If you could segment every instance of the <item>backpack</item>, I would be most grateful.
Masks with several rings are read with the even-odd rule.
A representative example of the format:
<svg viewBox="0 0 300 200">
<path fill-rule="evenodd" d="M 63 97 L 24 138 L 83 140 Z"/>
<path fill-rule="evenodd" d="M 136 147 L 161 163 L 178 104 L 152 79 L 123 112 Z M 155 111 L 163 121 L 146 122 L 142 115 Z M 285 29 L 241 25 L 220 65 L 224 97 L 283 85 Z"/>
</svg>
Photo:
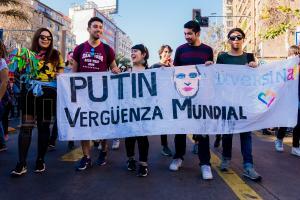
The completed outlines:
<svg viewBox="0 0 300 200">
<path fill-rule="evenodd" d="M 109 71 L 109 68 L 111 63 L 108 63 L 108 56 L 110 52 L 110 46 L 102 42 L 102 43 L 104 46 L 104 50 L 106 58 L 106 61 L 107 71 Z M 77 55 L 81 55 L 83 51 L 84 47 L 84 44 L 86 43 L 81 43 L 78 47 L 79 54 Z M 79 58 L 78 60 L 80 60 Z"/>
</svg>

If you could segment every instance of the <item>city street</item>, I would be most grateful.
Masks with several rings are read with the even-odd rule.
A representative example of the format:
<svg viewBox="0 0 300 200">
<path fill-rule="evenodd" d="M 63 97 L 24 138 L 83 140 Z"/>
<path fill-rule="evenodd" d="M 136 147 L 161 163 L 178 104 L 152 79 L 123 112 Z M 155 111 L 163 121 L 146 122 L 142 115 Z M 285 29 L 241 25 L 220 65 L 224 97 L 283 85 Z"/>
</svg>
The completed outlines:
<svg viewBox="0 0 300 200">
<path fill-rule="evenodd" d="M 254 161 L 256 169 L 263 177 L 262 183 L 255 183 L 242 177 L 242 164 L 238 136 L 234 136 L 232 171 L 225 173 L 219 171 L 218 166 L 220 159 L 221 148 L 216 149 L 212 148 L 212 160 L 214 180 L 206 181 L 201 179 L 197 156 L 191 153 L 192 143 L 190 136 L 187 140 L 187 152 L 181 169 L 177 172 L 171 172 L 168 168 L 172 158 L 160 155 L 160 137 L 156 136 L 150 138 L 149 167 L 149 176 L 145 178 L 139 178 L 132 172 L 126 171 L 126 157 L 123 139 L 119 150 L 109 152 L 108 162 L 106 166 L 97 166 L 82 172 L 75 172 L 74 167 L 76 162 L 81 156 L 78 142 L 76 142 L 76 148 L 69 153 L 66 142 L 57 142 L 56 150 L 47 153 L 46 157 L 47 171 L 41 175 L 33 173 L 36 153 L 36 131 L 34 131 L 28 162 L 28 173 L 22 178 L 11 178 L 8 173 L 15 166 L 17 157 L 17 133 L 11 134 L 8 143 L 9 151 L 0 153 L 0 181 L 2 186 L 0 190 L 1 199 L 9 200 L 26 199 L 36 200 L 41 199 L 121 199 L 229 199 L 300 199 L 299 188 L 300 159 L 290 155 L 290 137 L 286 138 L 285 153 L 277 153 L 274 149 L 273 136 L 263 136 L 257 132 L 253 134 Z M 173 136 L 168 136 L 169 143 L 173 151 Z M 99 151 L 94 148 L 94 162 Z M 215 137 L 211 136 L 211 145 Z"/>
</svg>

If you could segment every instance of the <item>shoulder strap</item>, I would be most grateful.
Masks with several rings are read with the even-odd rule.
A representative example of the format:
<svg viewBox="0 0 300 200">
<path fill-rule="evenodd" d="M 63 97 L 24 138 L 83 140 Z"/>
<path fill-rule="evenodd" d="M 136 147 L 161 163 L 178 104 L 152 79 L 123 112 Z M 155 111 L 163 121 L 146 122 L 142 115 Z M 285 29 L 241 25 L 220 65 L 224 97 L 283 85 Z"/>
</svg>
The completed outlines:
<svg viewBox="0 0 300 200">
<path fill-rule="evenodd" d="M 107 71 L 109 71 L 109 68 L 111 63 L 109 63 L 109 59 L 108 59 L 110 55 L 110 46 L 104 43 L 103 42 L 104 48 L 106 59 Z"/>
<path fill-rule="evenodd" d="M 81 43 L 78 47 L 79 55 L 78 53 L 79 57 L 78 60 L 80 60 L 80 57 L 83 51 L 84 47 L 84 43 Z"/>
</svg>

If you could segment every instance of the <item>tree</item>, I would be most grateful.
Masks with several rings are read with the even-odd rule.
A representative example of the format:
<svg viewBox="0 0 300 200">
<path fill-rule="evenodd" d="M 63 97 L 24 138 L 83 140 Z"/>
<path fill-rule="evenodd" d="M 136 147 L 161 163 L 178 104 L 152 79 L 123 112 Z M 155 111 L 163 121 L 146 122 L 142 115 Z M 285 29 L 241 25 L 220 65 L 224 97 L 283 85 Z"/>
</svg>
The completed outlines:
<svg viewBox="0 0 300 200">
<path fill-rule="evenodd" d="M 16 31 L 19 30 L 33 30 L 34 28 L 32 26 L 34 19 L 35 21 L 34 16 L 37 15 L 37 14 L 31 6 L 30 1 L 31 0 L 23 0 L 21 5 L 19 0 L 15 0 L 13 1 L 18 3 L 7 3 L 8 0 L 0 0 L 0 12 L 9 10 L 13 9 L 17 10 L 17 9 L 22 11 L 22 13 L 26 16 L 27 22 L 24 18 L 24 20 L 20 20 L 19 18 L 11 17 L 3 17 L 1 16 L 5 16 L 0 14 L 0 27 L 4 29 L 3 41 L 8 49 L 9 50 L 11 50 L 17 47 L 30 47 L 31 40 L 33 33 L 33 31 Z"/>
<path fill-rule="evenodd" d="M 120 54 L 118 54 L 116 58 L 116 62 L 118 67 L 121 68 L 122 71 L 127 71 L 125 70 L 131 66 L 131 62 L 130 59 L 127 58 Z"/>
<path fill-rule="evenodd" d="M 264 39 L 268 40 L 277 38 L 277 37 L 285 34 L 285 39 L 286 47 L 290 46 L 290 43 L 292 35 L 295 31 L 297 26 L 300 25 L 300 12 L 299 8 L 291 8 L 288 2 L 286 2 L 283 0 L 268 0 L 266 4 L 264 6 L 260 18 L 262 21 L 262 27 L 265 27 L 264 28 L 260 35 Z"/>
<path fill-rule="evenodd" d="M 227 41 L 225 40 L 224 33 L 224 29 L 223 25 L 219 25 L 215 23 L 214 24 L 210 26 L 207 28 L 203 29 L 202 39 L 204 43 L 212 47 L 214 51 L 214 55 L 216 56 L 219 53 L 228 49 L 227 46 Z"/>
<path fill-rule="evenodd" d="M 22 6 L 22 5 L 19 0 L 1 0 L 0 3 L 0 16 L 5 18 L 10 17 L 16 18 L 20 20 L 28 22 L 28 16 L 20 9 L 17 8 Z"/>
</svg>

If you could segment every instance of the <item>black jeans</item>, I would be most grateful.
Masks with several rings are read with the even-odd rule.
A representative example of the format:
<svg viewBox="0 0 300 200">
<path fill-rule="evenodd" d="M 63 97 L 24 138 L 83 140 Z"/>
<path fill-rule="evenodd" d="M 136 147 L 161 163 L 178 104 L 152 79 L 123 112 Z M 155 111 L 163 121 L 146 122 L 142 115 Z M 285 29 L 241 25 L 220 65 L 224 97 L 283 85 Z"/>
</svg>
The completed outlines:
<svg viewBox="0 0 300 200">
<path fill-rule="evenodd" d="M 240 133 L 240 139 L 241 151 L 243 158 L 244 167 L 246 168 L 249 167 L 253 167 L 252 145 L 252 139 L 251 132 L 247 132 L 243 133 Z M 231 134 L 226 134 L 222 135 L 222 144 L 223 150 L 222 154 L 223 158 L 230 160 L 231 160 L 232 154 L 232 143 L 233 135 Z"/>
<path fill-rule="evenodd" d="M 46 87 L 42 89 L 44 93 L 42 96 L 38 97 L 33 96 L 32 92 L 28 92 L 25 88 L 22 92 L 22 125 L 20 131 L 18 140 L 19 154 L 19 162 L 25 164 L 26 164 L 26 160 L 31 141 L 32 129 L 35 122 L 24 116 L 29 116 L 36 117 L 38 132 L 38 151 L 37 160 L 44 160 L 45 155 L 47 151 L 48 144 L 50 135 L 50 124 L 52 121 L 53 116 L 55 116 L 56 110 L 56 89 Z"/>
<path fill-rule="evenodd" d="M 147 136 L 139 136 L 137 137 L 131 137 L 125 138 L 125 145 L 126 149 L 127 157 L 132 158 L 130 157 L 134 157 L 135 153 L 135 144 L 137 140 L 139 152 L 139 161 L 142 162 L 147 162 L 148 160 L 149 143 L 148 138 Z"/>
<path fill-rule="evenodd" d="M 58 136 L 58 133 L 57 120 L 55 120 L 53 126 L 50 138 L 50 144 L 55 144 L 56 141 Z"/>
<path fill-rule="evenodd" d="M 198 140 L 198 155 L 200 162 L 200 166 L 205 165 L 210 165 L 210 157 L 209 136 L 207 135 L 194 135 L 193 137 L 197 142 Z M 177 159 L 179 158 L 183 160 L 184 160 L 184 156 L 186 151 L 186 135 L 180 134 L 177 135 L 176 134 L 174 139 L 175 145 L 175 153 L 173 159 Z"/>
<path fill-rule="evenodd" d="M 164 146 L 168 146 L 167 135 L 161 135 L 161 145 Z"/>
<path fill-rule="evenodd" d="M 8 127 L 9 119 L 8 121 L 10 111 L 12 107 L 11 101 L 10 103 L 9 101 L 7 105 L 5 105 L 3 116 L 2 121 L 2 122 L 4 133 L 4 135 L 7 135 L 8 133 Z"/>
<path fill-rule="evenodd" d="M 293 147 L 294 147 L 298 148 L 300 145 L 299 146 L 300 134 L 300 110 L 298 110 L 298 121 L 296 126 L 293 130 Z M 281 127 L 280 127 L 277 134 L 277 139 L 278 139 L 282 140 L 285 136 L 287 128 Z"/>
</svg>

